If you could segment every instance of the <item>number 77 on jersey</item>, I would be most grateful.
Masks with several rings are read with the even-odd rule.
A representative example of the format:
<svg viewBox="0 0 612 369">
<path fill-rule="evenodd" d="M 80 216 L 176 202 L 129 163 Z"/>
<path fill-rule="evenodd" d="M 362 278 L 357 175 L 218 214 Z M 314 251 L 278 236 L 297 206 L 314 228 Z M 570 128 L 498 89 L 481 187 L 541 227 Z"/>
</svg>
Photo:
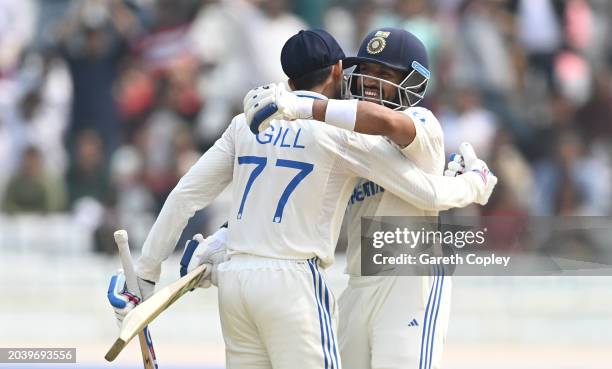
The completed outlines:
<svg viewBox="0 0 612 369">
<path fill-rule="evenodd" d="M 313 164 L 298 161 L 283 159 L 277 159 L 275 165 L 277 167 L 295 169 L 299 171 L 289 183 L 279 198 L 273 218 L 273 222 L 278 223 L 282 222 L 283 211 L 290 196 L 299 184 L 306 176 L 312 172 L 314 168 Z M 245 204 L 250 191 L 254 182 L 263 171 L 267 164 L 267 158 L 256 156 L 242 156 L 238 158 L 238 165 L 254 164 L 255 166 L 248 179 L 242 197 L 237 215 L 237 219 L 242 219 Z"/>
</svg>

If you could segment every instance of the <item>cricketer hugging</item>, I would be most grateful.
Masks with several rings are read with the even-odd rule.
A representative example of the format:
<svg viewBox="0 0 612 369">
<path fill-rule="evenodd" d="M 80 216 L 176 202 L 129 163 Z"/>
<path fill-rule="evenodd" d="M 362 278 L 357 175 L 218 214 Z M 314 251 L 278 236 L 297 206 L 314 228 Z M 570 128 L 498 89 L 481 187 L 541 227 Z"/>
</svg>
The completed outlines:
<svg viewBox="0 0 612 369">
<path fill-rule="evenodd" d="M 430 76 L 426 49 L 414 35 L 402 29 L 382 28 L 370 32 L 363 41 L 356 56 L 347 58 L 335 39 L 323 30 L 300 31 L 285 43 L 280 60 L 289 82 L 262 86 L 249 91 L 244 100 L 244 114 L 235 116 L 222 136 L 181 179 L 167 199 L 142 248 L 142 253 L 135 265 L 135 277 L 115 275 L 109 288 L 109 299 L 120 322 L 141 300 L 152 296 L 161 271 L 161 264 L 172 252 L 190 216 L 211 203 L 228 185 L 233 195 L 227 224 L 205 239 L 199 235 L 187 243 L 181 262 L 181 275 L 188 275 L 202 264 L 200 286 L 217 285 L 220 317 L 226 351 L 226 366 L 231 369 L 250 368 L 368 368 L 419 369 L 440 368 L 450 310 L 451 278 L 436 265 L 427 276 L 361 276 L 361 219 L 365 216 L 395 215 L 410 216 L 437 216 L 439 211 L 471 204 L 486 204 L 498 180 L 468 144 L 462 144 L 446 168 L 442 128 L 431 111 L 417 105 L 423 99 Z M 334 251 L 344 217 L 348 228 L 347 269 L 350 281 L 338 300 L 326 284 L 325 269 L 334 262 Z M 144 355 L 151 337 L 145 334 Z"/>
</svg>

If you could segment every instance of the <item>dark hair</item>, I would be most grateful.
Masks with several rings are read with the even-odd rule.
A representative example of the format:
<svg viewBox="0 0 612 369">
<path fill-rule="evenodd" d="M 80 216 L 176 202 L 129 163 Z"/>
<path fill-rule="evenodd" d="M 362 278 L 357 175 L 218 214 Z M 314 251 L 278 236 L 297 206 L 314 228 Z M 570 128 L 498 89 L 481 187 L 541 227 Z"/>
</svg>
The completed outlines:
<svg viewBox="0 0 612 369">
<path fill-rule="evenodd" d="M 291 79 L 291 81 L 295 90 L 309 90 L 316 86 L 320 85 L 322 83 L 330 76 L 332 69 L 332 65 L 326 67 L 312 71 L 296 79 Z"/>
</svg>

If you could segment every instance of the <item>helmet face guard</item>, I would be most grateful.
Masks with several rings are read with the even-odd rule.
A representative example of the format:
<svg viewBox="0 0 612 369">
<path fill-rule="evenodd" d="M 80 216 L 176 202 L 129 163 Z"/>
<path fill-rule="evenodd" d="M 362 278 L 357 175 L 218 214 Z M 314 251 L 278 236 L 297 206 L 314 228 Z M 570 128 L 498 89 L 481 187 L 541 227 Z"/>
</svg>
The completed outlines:
<svg viewBox="0 0 612 369">
<path fill-rule="evenodd" d="M 423 99 L 426 91 L 427 83 L 430 77 L 430 72 L 415 60 L 412 64 L 412 68 L 408 74 L 400 84 L 396 84 L 387 80 L 376 77 L 355 72 L 358 68 L 350 72 L 343 73 L 342 94 L 343 98 L 348 99 L 356 99 L 373 102 L 390 108 L 394 110 L 403 110 L 416 105 Z M 377 81 L 379 90 L 378 97 L 365 96 L 365 79 Z M 394 101 L 386 100 L 382 90 L 384 85 L 391 86 L 396 89 L 396 97 Z"/>
</svg>

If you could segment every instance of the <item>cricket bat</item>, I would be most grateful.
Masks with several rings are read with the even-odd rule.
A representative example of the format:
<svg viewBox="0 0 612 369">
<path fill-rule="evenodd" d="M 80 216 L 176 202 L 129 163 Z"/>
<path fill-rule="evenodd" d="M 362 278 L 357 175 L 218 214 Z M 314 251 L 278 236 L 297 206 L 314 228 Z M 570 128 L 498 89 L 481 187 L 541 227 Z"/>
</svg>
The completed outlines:
<svg viewBox="0 0 612 369">
<path fill-rule="evenodd" d="M 113 361 L 132 338 L 178 299 L 185 294 L 196 287 L 207 271 L 208 265 L 203 264 L 190 272 L 186 275 L 178 280 L 160 290 L 148 299 L 137 306 L 127 314 L 123 321 L 119 336 L 109 350 L 105 356 L 106 361 Z"/>
<path fill-rule="evenodd" d="M 119 250 L 119 254 L 124 272 L 128 289 L 142 298 L 142 295 L 138 285 L 137 280 L 129 247 L 128 238 L 128 233 L 124 230 L 119 230 L 114 233 L 114 238 Z M 137 331 L 143 362 L 144 369 L 158 369 L 158 367 L 152 341 L 147 327 L 145 325 L 141 330 Z"/>
</svg>

